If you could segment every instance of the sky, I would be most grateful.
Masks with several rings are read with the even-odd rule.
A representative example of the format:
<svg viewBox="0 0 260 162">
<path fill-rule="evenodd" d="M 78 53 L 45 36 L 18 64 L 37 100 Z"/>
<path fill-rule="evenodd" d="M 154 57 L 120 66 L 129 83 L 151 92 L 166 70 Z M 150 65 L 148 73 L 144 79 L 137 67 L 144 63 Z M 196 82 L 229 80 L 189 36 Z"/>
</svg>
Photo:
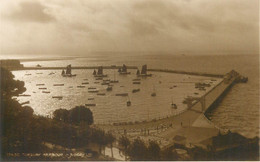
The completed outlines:
<svg viewBox="0 0 260 162">
<path fill-rule="evenodd" d="M 236 54 L 244 53 L 248 54 L 259 53 L 259 0 L 0 0 L 0 48 L 1 55 L 86 55 L 92 52 L 162 52 L 173 54 L 178 54 L 183 53 L 196 54 L 201 53 L 208 54 L 217 53 L 215 54 L 228 53 Z"/>
</svg>

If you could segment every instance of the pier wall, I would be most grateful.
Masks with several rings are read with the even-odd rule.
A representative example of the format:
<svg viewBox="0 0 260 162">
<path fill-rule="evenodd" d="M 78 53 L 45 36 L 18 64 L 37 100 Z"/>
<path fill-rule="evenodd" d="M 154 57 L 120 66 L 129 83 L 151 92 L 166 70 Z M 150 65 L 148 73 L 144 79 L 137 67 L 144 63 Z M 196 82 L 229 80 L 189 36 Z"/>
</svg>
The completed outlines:
<svg viewBox="0 0 260 162">
<path fill-rule="evenodd" d="M 22 67 L 20 68 L 12 69 L 12 71 L 25 70 L 62 70 L 67 68 L 65 67 Z M 101 66 L 72 66 L 71 69 L 97 69 Z M 122 66 L 102 66 L 104 70 L 105 69 L 115 69 L 122 68 Z M 135 66 L 127 66 L 128 69 L 137 69 L 137 67 Z"/>
<path fill-rule="evenodd" d="M 147 69 L 147 71 L 161 72 L 172 73 L 182 74 L 193 75 L 204 76 L 209 77 L 213 77 L 222 78 L 225 76 L 222 74 L 212 74 L 208 73 L 196 72 L 190 72 L 177 70 L 161 69 Z"/>
<path fill-rule="evenodd" d="M 200 76 L 213 77 L 222 78 L 225 76 L 222 74 L 214 74 L 198 72 L 194 72 L 180 71 L 176 70 L 162 69 L 147 69 L 147 71 L 161 72 L 172 73 L 180 74 L 195 75 Z M 11 70 L 14 70 L 12 71 L 21 70 L 61 70 L 67 68 L 65 67 L 18 67 Z M 72 69 L 99 69 L 97 68 L 101 66 L 72 66 Z M 123 67 L 121 66 L 102 66 L 104 70 L 105 69 L 118 69 Z M 127 66 L 128 69 L 138 69 L 138 67 L 136 66 Z"/>
<path fill-rule="evenodd" d="M 215 100 L 209 104 L 207 109 L 204 112 L 204 113 L 207 118 L 210 116 L 208 116 L 210 112 L 216 108 L 217 108 L 217 107 L 229 91 L 235 83 L 235 79 L 229 83 L 224 83 L 224 81 L 221 82 L 221 85 L 218 86 L 223 87 L 220 89 L 222 89 L 221 93 L 217 96 Z"/>
</svg>

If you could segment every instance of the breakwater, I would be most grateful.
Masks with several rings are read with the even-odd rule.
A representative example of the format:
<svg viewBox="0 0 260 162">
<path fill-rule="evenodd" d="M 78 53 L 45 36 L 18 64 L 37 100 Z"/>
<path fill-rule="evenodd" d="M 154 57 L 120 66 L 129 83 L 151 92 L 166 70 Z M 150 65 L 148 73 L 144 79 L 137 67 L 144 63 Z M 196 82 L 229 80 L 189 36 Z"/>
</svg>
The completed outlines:
<svg viewBox="0 0 260 162">
<path fill-rule="evenodd" d="M 193 75 L 204 76 L 209 77 L 213 77 L 222 78 L 225 76 L 222 74 L 212 74 L 208 73 L 196 72 L 190 72 L 178 70 L 162 69 L 148 69 L 147 71 L 161 72 L 172 73 L 182 74 Z"/>
<path fill-rule="evenodd" d="M 195 75 L 200 76 L 213 77 L 222 78 L 225 76 L 222 74 L 214 74 L 198 72 L 190 72 L 177 70 L 161 69 L 147 69 L 147 71 L 158 72 L 174 73 L 179 74 Z M 12 71 L 21 70 L 62 70 L 66 68 L 67 67 L 16 67 L 11 69 Z M 101 66 L 72 66 L 71 69 L 97 69 Z M 110 65 L 112 66 L 102 66 L 104 70 L 105 69 L 118 69 L 124 67 L 122 66 Z M 136 66 L 127 66 L 128 69 L 138 69 L 138 67 Z"/>
<path fill-rule="evenodd" d="M 18 67 L 14 69 L 12 69 L 13 71 L 20 70 L 62 70 L 67 68 L 65 67 Z M 101 66 L 74 66 L 72 67 L 70 68 L 72 69 L 97 69 Z M 113 65 L 109 66 L 102 66 L 104 70 L 105 69 L 118 69 L 124 67 L 122 66 L 116 66 Z M 135 66 L 127 66 L 128 69 L 139 69 Z"/>
</svg>

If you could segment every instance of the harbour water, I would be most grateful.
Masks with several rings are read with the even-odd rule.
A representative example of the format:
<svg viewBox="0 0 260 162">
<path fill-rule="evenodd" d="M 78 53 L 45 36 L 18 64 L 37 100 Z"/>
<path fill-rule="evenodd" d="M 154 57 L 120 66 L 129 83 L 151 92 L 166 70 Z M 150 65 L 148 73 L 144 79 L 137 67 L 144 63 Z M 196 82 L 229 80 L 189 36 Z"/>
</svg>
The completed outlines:
<svg viewBox="0 0 260 162">
<path fill-rule="evenodd" d="M 187 105 L 182 103 L 185 97 L 190 96 L 198 97 L 204 94 L 222 80 L 216 77 L 213 82 L 207 77 L 185 75 L 154 72 L 152 77 L 140 78 L 140 84 L 133 84 L 133 80 L 137 78 L 135 74 L 137 70 L 127 70 L 132 73 L 129 75 L 119 75 L 116 70 L 104 70 L 104 73 L 108 75 L 104 80 L 110 79 L 111 80 L 115 79 L 119 81 L 119 83 L 111 83 L 112 87 L 112 91 L 107 91 L 106 89 L 109 85 L 102 85 L 103 81 L 101 80 L 97 80 L 92 74 L 92 70 L 72 70 L 78 76 L 74 77 L 62 77 L 60 74 L 60 70 L 36 70 L 32 71 L 15 71 L 14 73 L 17 78 L 24 81 L 27 90 L 24 94 L 29 96 L 21 96 L 17 99 L 22 103 L 30 100 L 30 106 L 34 108 L 35 113 L 41 115 L 51 115 L 54 110 L 61 108 L 70 109 L 76 106 L 88 104 L 95 104 L 95 106 L 88 106 L 94 114 L 94 122 L 97 124 L 104 124 L 124 122 L 139 122 L 162 118 L 182 112 L 187 109 Z M 200 82 L 209 84 L 211 81 L 211 87 L 207 87 L 205 91 L 201 90 L 195 89 L 195 83 Z M 172 102 L 177 105 L 178 109 L 172 109 L 171 104 Z M 122 94 L 127 92 L 129 96 L 117 96 L 117 94 Z M 132 89 L 139 89 L 141 90 L 133 94 Z M 131 106 L 127 106 L 126 103 L 129 99 L 131 102 Z M 62 96 L 61 100 L 52 96 Z M 155 92 L 157 94 L 154 98 L 151 94 Z"/>
<path fill-rule="evenodd" d="M 218 108 L 213 111 L 211 115 L 211 119 L 217 126 L 238 132 L 248 137 L 259 136 L 259 65 L 258 63 L 259 59 L 257 55 L 215 56 L 189 56 L 153 55 L 149 54 L 140 56 L 138 55 L 125 56 L 119 55 L 99 54 L 101 55 L 93 55 L 89 57 L 64 60 L 46 61 L 39 61 L 21 62 L 26 66 L 35 66 L 39 64 L 43 66 L 65 66 L 69 64 L 76 66 L 123 65 L 121 64 L 140 66 L 146 63 L 150 68 L 171 69 L 188 71 L 224 74 L 233 69 L 245 76 L 249 78 L 248 83 L 235 85 L 220 104 Z M 69 89 L 67 85 L 72 83 L 78 85 L 82 83 L 84 78 L 90 78 L 91 72 L 85 73 L 85 71 L 72 71 L 79 75 L 74 78 L 62 78 L 68 89 L 66 90 L 56 90 L 63 95 L 68 93 L 68 97 L 56 102 L 49 103 L 47 98 L 43 97 L 32 99 L 30 104 L 34 109 L 36 113 L 43 112 L 47 113 L 53 111 L 52 107 L 61 108 L 71 108 L 76 103 L 85 104 L 86 100 L 83 103 L 79 98 L 83 97 L 86 99 L 85 92 L 78 88 L 73 88 Z M 167 83 L 163 90 L 163 86 L 156 87 L 156 91 L 160 94 L 160 91 L 166 94 L 158 101 L 151 98 L 150 94 L 146 97 L 151 99 L 146 101 L 158 108 L 150 109 L 149 115 L 154 115 L 157 117 L 163 116 L 163 112 L 168 112 L 171 110 L 168 106 L 171 102 L 171 96 L 167 95 L 171 92 L 166 92 L 164 90 L 169 90 L 170 80 L 174 80 L 195 82 L 199 80 L 205 80 L 205 78 L 193 76 L 189 78 L 188 76 L 174 74 L 170 77 L 166 76 L 162 73 L 154 75 L 158 77 L 153 81 L 143 81 L 147 84 L 136 85 L 128 84 L 132 86 L 125 89 L 122 86 L 123 91 L 128 91 L 132 90 L 133 86 L 142 86 L 146 87 L 147 91 L 152 91 L 154 83 L 158 84 L 158 80 L 162 80 L 162 84 Z M 147 121 L 148 116 L 147 111 L 140 111 L 134 104 L 132 109 L 124 108 L 113 112 L 105 107 L 101 108 L 103 113 L 112 113 L 111 118 L 106 121 L 119 120 L 120 117 L 124 118 L 130 116 L 128 111 L 132 111 L 133 116 L 137 121 L 144 115 Z M 18 72 L 14 72 L 17 79 L 26 80 L 22 77 L 26 73 L 30 73 L 35 74 L 27 77 L 33 77 L 26 82 L 26 87 L 28 91 L 33 92 L 33 88 L 40 88 L 34 86 L 38 83 L 44 83 L 44 79 L 49 78 L 44 76 L 48 75 L 51 71 L 24 71 Z M 185 86 L 177 85 L 180 89 L 173 93 L 177 104 L 182 111 L 186 106 L 182 104 L 182 99 L 186 96 L 193 93 L 194 83 L 192 84 L 185 84 Z M 53 82 L 51 85 L 57 82 L 56 73 L 60 78 L 60 71 L 56 71 L 55 75 L 49 75 Z M 112 106 L 114 103 L 105 100 L 106 96 L 99 96 L 101 102 Z M 135 99 L 130 96 L 130 100 L 136 100 L 138 105 L 142 105 L 142 101 L 139 96 Z M 125 107 L 126 98 L 121 98 L 118 104 Z M 102 122 L 103 117 L 101 116 L 96 118 L 96 121 Z M 119 117 L 115 117 L 119 110 L 123 115 Z M 123 82 L 128 80 L 133 81 L 130 75 L 130 79 L 122 78 Z M 161 100 L 168 100 L 163 102 L 168 105 L 160 105 Z M 108 71 L 113 77 L 113 71 Z M 97 108 L 92 108 L 94 114 Z M 67 104 L 60 104 L 67 100 Z M 187 88 L 185 91 L 181 87 Z M 121 89 L 119 87 L 114 89 Z M 129 119 L 132 120 L 131 116 Z M 53 86 L 48 86 L 48 88 Z M 144 106 L 139 106 L 143 108 Z M 35 73 L 44 73 L 42 74 Z"/>
</svg>

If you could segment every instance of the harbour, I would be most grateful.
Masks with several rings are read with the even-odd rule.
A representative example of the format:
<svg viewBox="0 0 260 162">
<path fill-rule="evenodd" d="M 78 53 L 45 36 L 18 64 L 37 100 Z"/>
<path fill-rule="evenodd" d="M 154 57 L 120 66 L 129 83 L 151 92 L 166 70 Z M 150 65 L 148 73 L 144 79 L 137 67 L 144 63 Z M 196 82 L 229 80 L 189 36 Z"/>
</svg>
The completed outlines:
<svg viewBox="0 0 260 162">
<path fill-rule="evenodd" d="M 105 103 L 100 103 L 100 99 L 104 98 L 103 93 L 110 99 L 111 93 L 115 95 L 115 100 L 121 100 L 123 105 L 119 105 L 120 111 L 136 110 L 136 99 L 131 96 L 139 93 L 146 94 L 160 102 L 161 91 L 167 90 L 170 93 L 181 88 L 185 92 L 183 88 L 187 86 L 192 89 L 180 103 L 173 99 L 169 95 L 169 101 L 166 101 L 168 109 L 165 114 L 153 114 L 153 109 L 143 109 L 143 120 L 130 118 L 127 120 L 120 121 L 117 114 L 114 115 L 114 120 L 109 119 L 104 122 L 95 118 L 95 123 L 93 127 L 112 133 L 117 139 L 122 136 L 126 136 L 131 140 L 139 138 L 147 143 L 150 141 L 158 141 L 161 149 L 165 150 L 169 148 L 183 146 L 187 148 L 201 147 L 207 150 L 207 144 L 205 142 L 217 137 L 221 134 L 221 137 L 229 136 L 229 129 L 221 128 L 209 119 L 212 117 L 207 115 L 216 110 L 220 102 L 224 98 L 224 94 L 228 94 L 232 86 L 241 81 L 247 81 L 246 77 L 242 77 L 232 70 L 228 73 L 218 74 L 204 73 L 200 76 L 201 72 L 195 72 L 182 71 L 183 75 L 179 73 L 179 69 L 175 74 L 176 70 L 164 69 L 147 69 L 147 72 L 151 73 L 152 77 L 136 77 L 136 71 L 139 66 L 134 69 L 128 69 L 131 74 L 125 75 L 117 75 L 117 69 L 105 69 L 104 73 L 107 77 L 94 77 L 92 73 L 95 68 L 97 70 L 100 66 L 97 66 L 93 69 L 73 69 L 74 66 L 71 66 L 72 74 L 76 74 L 76 77 L 61 77 L 61 70 L 40 70 L 42 74 L 38 74 L 37 70 L 15 70 L 14 73 L 21 73 L 26 79 L 35 76 L 40 77 L 44 77 L 50 73 L 55 78 L 54 83 L 62 86 L 55 86 L 47 82 L 33 82 L 35 88 L 43 88 L 47 87 L 49 93 L 54 97 L 53 101 L 60 103 L 67 102 L 67 95 L 64 90 L 68 87 L 74 95 L 83 93 L 79 91 L 90 91 L 89 96 L 85 96 L 87 101 L 81 103 L 88 107 L 96 114 L 100 108 Z M 76 92 L 76 86 L 81 86 L 87 80 L 88 84 L 83 85 L 87 87 L 81 90 Z M 109 81 L 112 88 L 111 92 L 107 90 L 107 85 L 101 85 Z M 61 96 L 52 90 L 55 87 L 63 92 Z M 28 103 L 21 97 L 18 99 L 30 105 L 34 104 L 33 101 Z M 141 88 L 150 82 L 148 90 Z M 71 84 L 70 81 L 77 79 L 76 84 Z M 151 96 L 153 91 L 157 93 L 156 97 Z M 185 150 L 178 148 L 179 152 L 187 152 Z M 124 91 L 128 91 L 128 97 L 124 95 Z M 170 79 L 172 74 L 178 78 Z M 131 84 L 134 82 L 140 82 L 143 84 Z M 38 94 L 37 90 L 32 90 L 34 94 Z M 140 87 L 134 87 L 130 88 L 129 84 Z M 233 144 L 227 147 L 230 148 L 235 146 Z M 180 105 L 181 104 L 186 105 L 187 108 Z M 163 84 L 163 89 L 159 88 Z M 122 95 L 124 96 L 116 96 L 116 94 Z M 114 85 L 113 80 L 117 81 Z M 235 147 L 241 147 L 240 144 Z M 98 78 L 99 82 L 95 83 Z M 165 81 L 164 77 L 168 78 Z M 199 136 L 197 134 L 204 134 Z M 30 75 L 25 75 L 29 73 Z M 189 73 L 194 75 L 189 75 Z"/>
<path fill-rule="evenodd" d="M 233 70 L 226 74 L 215 74 L 195 72 L 180 71 L 165 69 L 167 70 L 159 69 L 147 69 L 148 72 L 171 73 L 200 76 L 212 78 L 223 78 L 220 82 L 200 97 L 190 97 L 187 101 L 188 108 L 163 117 L 158 119 L 152 118 L 144 121 L 136 122 L 125 122 L 117 123 L 117 122 L 106 124 L 95 124 L 94 127 L 97 127 L 109 132 L 113 132 L 115 136 L 127 135 L 131 138 L 138 136 L 143 136 L 143 138 L 147 140 L 160 137 L 160 141 L 165 141 L 161 145 L 162 148 L 166 148 L 172 146 L 176 141 L 171 137 L 180 136 L 186 138 L 184 145 L 202 146 L 201 142 L 207 139 L 209 139 L 215 136 L 221 131 L 224 135 L 227 131 L 216 126 L 207 118 L 207 114 L 215 108 L 221 101 L 225 94 L 229 91 L 232 86 L 238 82 L 246 82 L 247 78 L 241 76 Z M 121 74 L 121 68 L 127 68 L 124 64 L 122 67 L 118 66 L 102 66 L 103 69 L 119 69 Z M 210 84 L 202 83 L 196 83 L 195 87 L 201 90 L 205 87 L 210 87 Z M 101 93 L 94 87 L 89 87 L 89 92 L 98 94 L 96 95 L 102 96 L 106 93 Z M 72 65 L 71 69 L 99 69 L 101 66 L 93 67 L 73 67 Z M 40 67 L 41 70 L 60 69 L 64 69 L 64 67 Z M 134 84 L 140 84 L 141 79 L 132 79 Z M 105 79 L 101 85 L 105 85 L 109 84 L 110 79 Z M 128 96 L 128 93 L 118 93 L 114 96 Z M 92 107 L 97 105 L 93 103 L 86 104 L 84 105 Z M 139 69 L 135 66 L 129 66 L 129 69 Z M 197 136 L 198 132 L 203 132 L 204 136 Z M 133 93 L 139 92 L 141 89 L 134 89 Z M 23 67 L 27 70 L 36 70 L 33 68 L 29 68 Z M 129 100 L 126 106 L 131 106 L 131 102 Z M 216 79 L 210 79 L 212 83 Z M 169 89 L 178 87 L 175 85 Z M 103 71 L 99 74 L 103 76 Z M 84 88 L 86 86 L 76 86 Z M 55 84 L 59 86 L 64 84 Z M 57 98 L 62 99 L 59 95 Z M 199 95 L 196 91 L 195 95 Z M 177 108 L 176 105 L 172 103 Z"/>
<path fill-rule="evenodd" d="M 207 0 L 183 1 L 155 0 L 105 1 L 64 0 L 44 1 L 20 0 L 16 3 L 5 1 L 0 5 L 2 22 L 0 59 L 1 119 L 0 160 L 7 161 L 174 161 L 259 161 L 260 157 L 259 94 L 259 0 L 223 0 L 217 1 Z"/>
</svg>

